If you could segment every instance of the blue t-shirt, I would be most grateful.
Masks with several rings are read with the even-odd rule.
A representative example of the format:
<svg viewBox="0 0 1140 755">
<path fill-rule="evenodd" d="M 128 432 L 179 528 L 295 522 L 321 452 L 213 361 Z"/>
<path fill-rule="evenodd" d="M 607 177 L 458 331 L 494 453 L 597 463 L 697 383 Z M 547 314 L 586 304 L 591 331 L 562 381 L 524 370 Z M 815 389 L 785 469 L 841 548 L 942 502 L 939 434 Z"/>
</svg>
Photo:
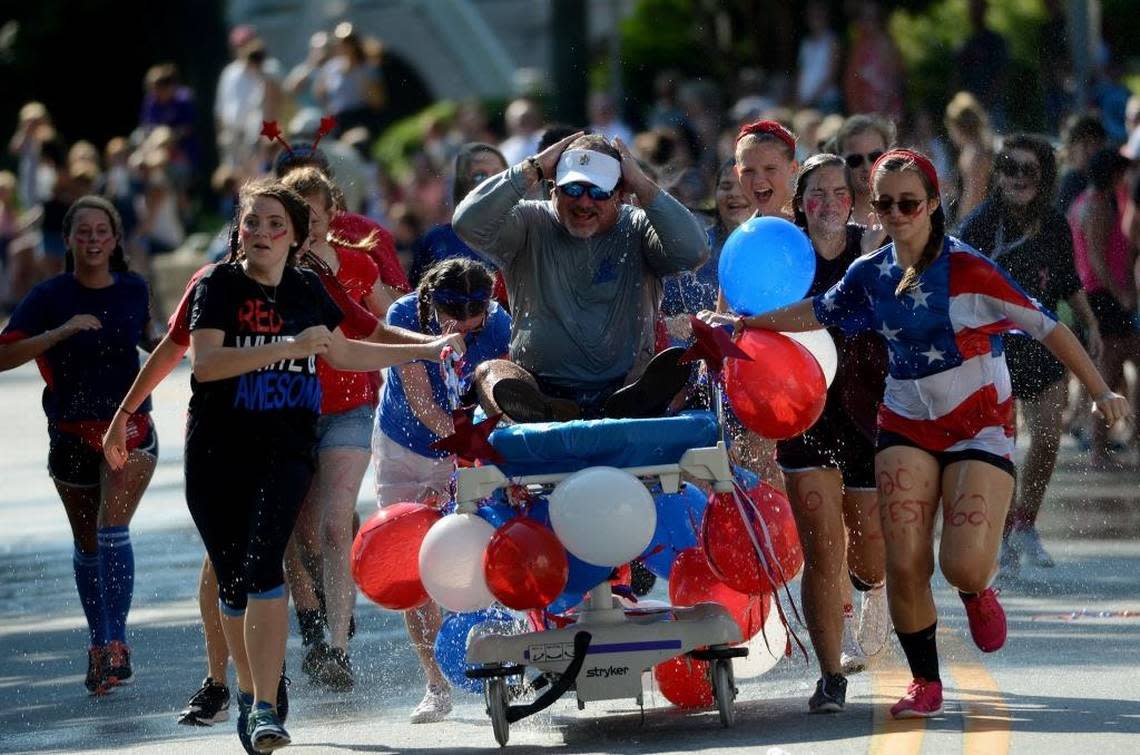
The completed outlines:
<svg viewBox="0 0 1140 755">
<path fill-rule="evenodd" d="M 409 279 L 413 287 L 417 286 L 424 273 L 436 263 L 453 258 L 464 258 L 474 260 L 494 269 L 494 264 L 467 245 L 455 232 L 453 226 L 449 223 L 435 226 L 426 233 L 413 249 L 413 261 L 409 274 Z"/>
<path fill-rule="evenodd" d="M 407 398 L 398 369 L 391 368 L 384 386 L 377 421 L 381 430 L 395 442 L 422 456 L 433 458 L 444 458 L 448 453 L 432 450 L 429 446 L 440 438 L 416 418 Z M 489 305 L 484 329 L 466 336 L 466 348 L 460 376 L 462 388 L 466 389 L 477 366 L 484 361 L 504 357 L 509 349 L 511 317 L 492 300 Z M 415 293 L 403 296 L 391 305 L 387 315 L 387 324 L 409 330 L 439 335 L 440 331 L 433 317 L 426 331 L 419 325 Z M 429 361 L 420 361 L 427 371 L 434 401 L 441 407 L 447 407 L 446 389 L 440 365 Z"/>
<path fill-rule="evenodd" d="M 149 319 L 149 294 L 146 282 L 135 273 L 113 273 L 114 285 L 96 289 L 84 287 L 71 273 L 63 273 L 39 284 L 20 302 L 0 338 L 6 341 L 34 337 L 60 326 L 77 314 L 91 314 L 100 321 L 102 328 L 80 332 L 58 343 L 36 359 L 45 384 L 42 403 L 49 422 L 69 422 L 87 420 L 110 420 L 139 372 L 138 347 Z M 151 407 L 149 397 L 138 409 L 147 413 Z"/>
</svg>

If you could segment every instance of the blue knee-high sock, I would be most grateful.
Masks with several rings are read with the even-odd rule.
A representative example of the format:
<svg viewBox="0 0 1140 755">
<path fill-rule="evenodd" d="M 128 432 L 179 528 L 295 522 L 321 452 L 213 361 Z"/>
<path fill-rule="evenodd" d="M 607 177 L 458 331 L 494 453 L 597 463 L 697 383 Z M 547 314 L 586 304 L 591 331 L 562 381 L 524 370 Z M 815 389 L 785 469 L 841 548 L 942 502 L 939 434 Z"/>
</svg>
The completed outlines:
<svg viewBox="0 0 1140 755">
<path fill-rule="evenodd" d="M 73 552 L 73 565 L 77 590 L 89 626 L 90 644 L 94 647 L 103 647 L 108 641 L 106 612 L 100 576 L 100 559 L 98 553 L 83 553 L 77 544 Z"/>
<path fill-rule="evenodd" d="M 134 577 L 134 559 L 128 526 L 117 526 L 98 529 L 99 556 L 99 565 L 107 616 L 107 640 L 125 642 L 125 630 L 127 617 L 132 601 Z"/>
</svg>

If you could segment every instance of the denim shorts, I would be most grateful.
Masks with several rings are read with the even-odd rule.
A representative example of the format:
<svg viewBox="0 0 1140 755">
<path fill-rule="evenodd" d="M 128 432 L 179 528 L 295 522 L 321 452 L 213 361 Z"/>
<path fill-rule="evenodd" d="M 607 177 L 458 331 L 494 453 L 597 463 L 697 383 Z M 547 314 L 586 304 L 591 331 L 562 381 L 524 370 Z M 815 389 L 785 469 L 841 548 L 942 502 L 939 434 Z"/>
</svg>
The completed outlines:
<svg viewBox="0 0 1140 755">
<path fill-rule="evenodd" d="M 370 451 L 375 408 L 369 404 L 339 413 L 319 415 L 317 422 L 317 452 L 339 448 L 346 448 Z"/>
</svg>

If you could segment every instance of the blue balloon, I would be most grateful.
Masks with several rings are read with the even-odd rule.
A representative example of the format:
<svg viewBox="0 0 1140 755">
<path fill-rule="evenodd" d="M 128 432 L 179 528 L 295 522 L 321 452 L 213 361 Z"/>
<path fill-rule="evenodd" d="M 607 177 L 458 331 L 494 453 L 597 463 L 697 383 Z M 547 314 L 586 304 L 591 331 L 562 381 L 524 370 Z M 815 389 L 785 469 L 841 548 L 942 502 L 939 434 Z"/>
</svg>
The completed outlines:
<svg viewBox="0 0 1140 755">
<path fill-rule="evenodd" d="M 645 566 L 657 576 L 668 579 L 673 562 L 680 551 L 698 545 L 700 525 L 709 499 L 699 487 L 685 482 L 677 494 L 656 493 L 657 523 L 655 532 L 642 560 Z"/>
<path fill-rule="evenodd" d="M 439 668 L 452 686 L 480 694 L 483 690 L 483 681 L 468 678 L 464 672 L 471 667 L 466 661 L 467 639 L 472 629 L 486 621 L 513 622 L 515 617 L 498 606 L 475 612 L 446 614 L 444 618 L 434 644 L 434 655 Z"/>
<path fill-rule="evenodd" d="M 729 305 L 738 314 L 749 316 L 773 310 L 798 301 L 805 296 L 814 279 L 816 259 L 810 241 L 805 233 L 791 222 L 777 217 L 750 218 L 732 232 L 722 247 L 718 270 L 720 284 Z"/>
<path fill-rule="evenodd" d="M 752 471 L 740 466 L 732 466 L 732 472 L 738 483 L 746 490 L 751 490 L 758 485 L 760 481 L 760 477 Z"/>
<path fill-rule="evenodd" d="M 520 513 L 514 507 L 504 502 L 494 501 L 490 501 L 479 506 L 475 513 L 497 529 Z"/>
</svg>

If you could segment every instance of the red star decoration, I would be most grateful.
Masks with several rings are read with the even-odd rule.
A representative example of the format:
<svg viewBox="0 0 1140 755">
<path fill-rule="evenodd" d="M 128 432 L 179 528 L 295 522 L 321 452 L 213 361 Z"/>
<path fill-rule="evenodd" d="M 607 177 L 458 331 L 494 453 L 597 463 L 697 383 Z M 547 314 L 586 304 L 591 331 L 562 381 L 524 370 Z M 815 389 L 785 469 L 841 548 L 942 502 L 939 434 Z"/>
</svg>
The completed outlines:
<svg viewBox="0 0 1140 755">
<path fill-rule="evenodd" d="M 280 139 L 282 133 L 276 121 L 263 121 L 260 135 L 272 140 Z"/>
<path fill-rule="evenodd" d="M 701 360 L 705 362 L 710 372 L 719 373 L 725 358 L 730 357 L 749 361 L 753 359 L 733 341 L 731 336 L 724 328 L 711 326 L 694 316 L 690 320 L 695 342 L 679 359 L 679 363 L 687 363 Z"/>
<path fill-rule="evenodd" d="M 452 435 L 434 442 L 430 445 L 432 449 L 456 454 L 460 458 L 472 461 L 481 460 L 501 463 L 505 460 L 489 441 L 489 436 L 502 417 L 501 412 L 472 425 L 470 410 L 465 408 L 460 408 L 452 411 L 454 430 Z"/>
<path fill-rule="evenodd" d="M 334 116 L 323 116 L 320 121 L 319 127 L 312 144 L 312 149 L 316 149 L 318 144 L 324 136 L 328 134 L 336 127 L 337 122 Z"/>
</svg>

